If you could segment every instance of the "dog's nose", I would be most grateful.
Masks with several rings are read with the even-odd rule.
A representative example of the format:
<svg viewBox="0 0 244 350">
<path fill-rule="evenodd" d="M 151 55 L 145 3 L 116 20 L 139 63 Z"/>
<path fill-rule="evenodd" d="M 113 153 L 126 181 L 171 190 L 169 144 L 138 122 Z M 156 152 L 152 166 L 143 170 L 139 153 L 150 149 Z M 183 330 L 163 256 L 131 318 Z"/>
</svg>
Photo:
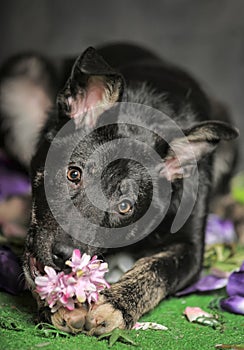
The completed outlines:
<svg viewBox="0 0 244 350">
<path fill-rule="evenodd" d="M 61 242 L 59 242 L 54 245 L 52 254 L 53 260 L 56 266 L 62 270 L 69 267 L 64 263 L 71 258 L 73 251 L 74 247 Z"/>
</svg>

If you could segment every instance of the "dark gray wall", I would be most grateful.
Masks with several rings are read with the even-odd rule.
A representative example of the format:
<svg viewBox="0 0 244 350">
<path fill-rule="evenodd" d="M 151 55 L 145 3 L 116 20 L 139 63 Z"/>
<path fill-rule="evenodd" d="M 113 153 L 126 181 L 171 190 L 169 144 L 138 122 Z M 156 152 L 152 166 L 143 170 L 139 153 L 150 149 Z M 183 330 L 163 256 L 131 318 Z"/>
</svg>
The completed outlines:
<svg viewBox="0 0 244 350">
<path fill-rule="evenodd" d="M 143 0 L 101 1 L 89 0 L 85 1 L 69 0 L 7 0 L 1 2 L 0 20 L 1 38 L 1 44 L 0 61 L 14 53 L 27 50 L 36 50 L 53 56 L 77 54 L 88 46 L 119 40 L 128 40 L 143 44 L 155 50 L 168 59 L 186 68 L 193 73 L 212 94 L 226 102 L 230 108 L 242 134 L 244 133 L 244 121 L 243 117 L 244 105 L 244 0 L 238 0 Z M 244 168 L 244 156 L 239 167 Z"/>
</svg>

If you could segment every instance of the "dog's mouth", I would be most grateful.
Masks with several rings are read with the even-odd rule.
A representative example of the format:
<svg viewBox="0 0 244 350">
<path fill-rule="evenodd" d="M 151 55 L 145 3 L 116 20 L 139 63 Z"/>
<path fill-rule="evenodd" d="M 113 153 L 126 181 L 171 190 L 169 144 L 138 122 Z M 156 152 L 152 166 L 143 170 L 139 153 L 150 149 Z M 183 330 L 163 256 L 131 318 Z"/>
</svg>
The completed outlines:
<svg viewBox="0 0 244 350">
<path fill-rule="evenodd" d="M 43 276 L 45 273 L 44 269 L 44 265 L 39 261 L 38 262 L 37 258 L 32 255 L 29 255 L 29 268 L 30 274 L 32 279 L 35 280 L 35 278 L 39 276 Z"/>
</svg>

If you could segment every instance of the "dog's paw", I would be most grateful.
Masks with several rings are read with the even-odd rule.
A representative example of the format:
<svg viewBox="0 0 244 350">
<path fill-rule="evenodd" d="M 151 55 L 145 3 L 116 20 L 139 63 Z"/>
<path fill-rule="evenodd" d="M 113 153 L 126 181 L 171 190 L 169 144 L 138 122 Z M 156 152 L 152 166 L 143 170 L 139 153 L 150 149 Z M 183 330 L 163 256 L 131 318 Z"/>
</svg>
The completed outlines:
<svg viewBox="0 0 244 350">
<path fill-rule="evenodd" d="M 87 314 L 88 310 L 86 304 L 78 304 L 78 305 L 74 310 L 70 311 L 63 307 L 59 308 L 51 317 L 51 320 L 54 326 L 60 330 L 70 333 L 76 334 L 77 333 L 84 331 L 84 327 Z"/>
<path fill-rule="evenodd" d="M 90 331 L 90 333 L 95 335 L 99 335 L 110 332 L 114 329 L 117 328 L 123 329 L 126 328 L 126 325 L 121 311 L 117 309 L 109 302 L 106 299 L 103 295 L 100 295 L 98 302 L 92 306 L 88 313 L 86 317 L 85 328 L 86 330 Z"/>
<path fill-rule="evenodd" d="M 74 310 L 70 311 L 63 307 L 59 308 L 51 317 L 51 321 L 54 326 L 60 330 L 70 333 L 74 334 L 87 331 L 91 335 L 99 335 L 110 332 L 114 329 L 117 328 L 123 329 L 127 328 L 126 323 L 120 310 L 115 308 L 106 298 L 104 295 L 100 295 L 98 302 L 87 308 L 86 304 L 79 304 Z"/>
</svg>

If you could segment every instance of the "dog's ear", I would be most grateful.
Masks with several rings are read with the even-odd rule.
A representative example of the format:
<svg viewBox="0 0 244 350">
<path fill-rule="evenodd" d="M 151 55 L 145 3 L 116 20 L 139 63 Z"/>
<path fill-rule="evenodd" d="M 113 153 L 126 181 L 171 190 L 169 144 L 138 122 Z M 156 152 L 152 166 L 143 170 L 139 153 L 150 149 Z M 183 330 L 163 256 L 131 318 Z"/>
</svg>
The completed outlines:
<svg viewBox="0 0 244 350">
<path fill-rule="evenodd" d="M 117 102 L 121 101 L 124 87 L 124 82 L 123 77 L 109 66 L 94 48 L 90 47 L 77 59 L 72 69 L 71 74 L 63 90 L 59 94 L 57 100 L 58 105 L 62 112 L 66 114 L 68 117 L 73 118 L 77 129 L 83 126 L 94 127 L 99 116 L 107 109 Z"/>
<path fill-rule="evenodd" d="M 213 151 L 221 140 L 229 141 L 238 137 L 239 133 L 237 129 L 224 122 L 216 121 L 208 121 L 199 123 L 184 131 L 185 137 L 175 138 L 170 142 L 167 154 L 163 161 L 163 167 L 160 172 L 160 175 L 165 177 L 170 181 L 181 178 L 190 176 L 197 163 L 205 156 Z"/>
</svg>

